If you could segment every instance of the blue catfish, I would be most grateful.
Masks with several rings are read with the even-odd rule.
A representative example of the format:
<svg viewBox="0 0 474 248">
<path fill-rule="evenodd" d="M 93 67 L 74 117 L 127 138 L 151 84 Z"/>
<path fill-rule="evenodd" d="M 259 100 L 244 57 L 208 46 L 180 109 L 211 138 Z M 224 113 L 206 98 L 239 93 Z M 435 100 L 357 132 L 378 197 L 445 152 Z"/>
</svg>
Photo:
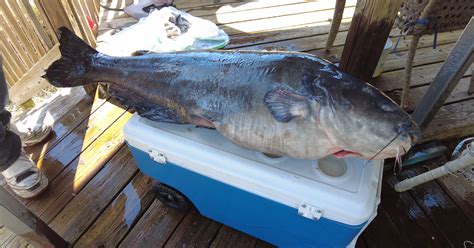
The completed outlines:
<svg viewBox="0 0 474 248">
<path fill-rule="evenodd" d="M 244 147 L 271 154 L 306 159 L 315 159 L 331 155 L 338 157 L 356 156 L 368 159 L 381 159 L 398 156 L 407 151 L 420 138 L 420 130 L 407 113 L 379 90 L 355 77 L 343 72 L 330 62 L 309 54 L 289 52 L 232 51 L 190 51 L 148 54 L 139 56 L 115 57 L 99 53 L 65 28 L 61 28 L 60 49 L 62 56 L 47 69 L 44 77 L 53 85 L 59 87 L 73 87 L 98 82 L 108 82 L 110 94 L 126 106 L 135 109 L 139 115 L 154 121 L 182 124 L 193 124 L 204 127 L 214 128 L 231 141 Z"/>
</svg>

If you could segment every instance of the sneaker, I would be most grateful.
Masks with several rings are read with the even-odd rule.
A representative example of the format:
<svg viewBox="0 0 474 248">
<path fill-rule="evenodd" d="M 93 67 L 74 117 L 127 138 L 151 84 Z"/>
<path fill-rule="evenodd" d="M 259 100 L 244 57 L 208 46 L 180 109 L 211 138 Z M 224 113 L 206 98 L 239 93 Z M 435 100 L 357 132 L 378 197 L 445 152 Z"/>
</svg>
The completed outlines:
<svg viewBox="0 0 474 248">
<path fill-rule="evenodd" d="M 130 16 L 134 17 L 135 19 L 139 19 L 148 16 L 151 10 L 156 9 L 160 10 L 161 8 L 168 7 L 170 6 L 175 7 L 174 2 L 173 0 L 139 0 L 138 3 L 135 3 L 128 6 L 123 9 L 124 12 Z"/>
<path fill-rule="evenodd" d="M 23 151 L 17 161 L 14 162 L 9 168 L 2 172 L 6 182 L 17 196 L 24 198 L 30 198 L 36 196 L 42 192 L 47 188 L 48 184 L 48 179 L 35 165 L 26 155 Z"/>
<path fill-rule="evenodd" d="M 52 127 L 49 125 L 45 126 L 37 126 L 39 127 L 33 129 L 29 128 L 28 128 L 26 132 L 20 132 L 19 135 L 22 141 L 23 147 L 27 147 L 32 146 L 39 143 L 43 141 L 48 137 L 52 130 Z"/>
</svg>

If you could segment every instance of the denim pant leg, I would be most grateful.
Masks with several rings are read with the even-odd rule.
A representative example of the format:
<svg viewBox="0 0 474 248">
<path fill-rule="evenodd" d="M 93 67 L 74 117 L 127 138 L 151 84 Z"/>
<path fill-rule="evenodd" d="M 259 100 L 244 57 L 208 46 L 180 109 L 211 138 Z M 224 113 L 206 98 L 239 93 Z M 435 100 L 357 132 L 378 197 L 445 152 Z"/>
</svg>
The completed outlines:
<svg viewBox="0 0 474 248">
<path fill-rule="evenodd" d="M 4 110 L 9 99 L 8 91 L 8 87 L 4 76 L 3 71 L 2 65 L 3 63 L 1 55 L 0 56 L 0 114 Z"/>
<path fill-rule="evenodd" d="M 10 131 L 6 130 L 4 133 L 4 137 L 3 140 L 0 140 L 0 172 L 4 171 L 5 170 L 18 159 L 21 153 L 21 140 L 19 136 L 14 133 Z"/>
<path fill-rule="evenodd" d="M 6 169 L 17 160 L 20 155 L 21 151 L 21 141 L 19 136 L 12 132 L 8 130 L 6 126 L 9 124 L 11 115 L 5 108 L 8 100 L 8 89 L 3 72 L 3 59 L 0 54 L 0 172 Z"/>
</svg>

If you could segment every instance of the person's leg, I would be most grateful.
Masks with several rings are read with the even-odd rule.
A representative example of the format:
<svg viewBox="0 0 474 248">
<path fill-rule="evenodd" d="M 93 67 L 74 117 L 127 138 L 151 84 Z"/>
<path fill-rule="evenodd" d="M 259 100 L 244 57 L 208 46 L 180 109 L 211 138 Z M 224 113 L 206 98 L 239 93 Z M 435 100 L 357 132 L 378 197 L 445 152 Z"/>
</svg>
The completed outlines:
<svg viewBox="0 0 474 248">
<path fill-rule="evenodd" d="M 9 118 L 5 117 L 10 115 L 7 111 L 3 111 L 0 114 L 2 121 L 0 124 L 0 171 L 6 182 L 17 195 L 24 198 L 29 198 L 37 195 L 43 191 L 48 186 L 48 181 L 45 176 L 26 155 L 22 150 L 20 137 L 14 133 L 5 128 Z"/>
<path fill-rule="evenodd" d="M 3 59 L 0 53 L 0 114 L 5 109 L 9 99 L 8 93 L 8 89 L 5 78 L 4 79 L 3 68 Z"/>
<path fill-rule="evenodd" d="M 11 132 L 6 129 L 3 120 L 0 124 L 0 173 L 6 170 L 19 158 L 21 151 L 21 141 L 19 137 L 15 134 Z M 5 119 L 6 112 L 0 114 L 0 119 Z"/>
<path fill-rule="evenodd" d="M 5 110 L 8 100 L 8 90 L 5 78 L 3 72 L 3 59 L 0 54 L 0 172 L 5 170 L 19 157 L 21 149 L 21 142 L 19 137 L 10 133 L 7 127 L 9 123 L 11 118 L 11 114 Z"/>
<path fill-rule="evenodd" d="M 8 120 L 4 124 L 5 127 L 19 136 L 20 136 L 22 142 L 22 146 L 25 147 L 31 146 L 41 142 L 51 133 L 52 129 L 51 125 L 37 125 L 31 128 L 26 128 L 26 130 L 21 130 L 21 131 L 17 129 L 16 125 L 9 124 L 11 115 L 9 115 Z M 0 54 L 0 113 L 4 112 L 10 114 L 6 111 L 4 111 L 9 100 L 8 88 L 4 77 L 3 70 L 2 65 L 3 67 L 3 59 Z"/>
<path fill-rule="evenodd" d="M 43 191 L 48 186 L 48 181 L 45 176 L 26 155 L 22 150 L 21 140 L 19 136 L 8 129 L 9 124 L 10 122 L 11 114 L 7 111 L 5 109 L 8 96 L 8 91 L 3 72 L 2 59 L 0 55 L 0 136 L 0 171 L 10 188 L 19 196 L 25 198 L 29 198 L 37 195 Z"/>
</svg>

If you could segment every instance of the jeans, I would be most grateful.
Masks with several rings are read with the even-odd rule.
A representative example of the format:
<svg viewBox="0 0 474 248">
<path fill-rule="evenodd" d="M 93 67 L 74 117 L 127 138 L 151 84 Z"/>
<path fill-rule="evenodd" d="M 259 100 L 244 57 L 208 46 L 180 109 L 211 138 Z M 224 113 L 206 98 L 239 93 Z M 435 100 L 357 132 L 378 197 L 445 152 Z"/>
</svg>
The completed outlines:
<svg viewBox="0 0 474 248">
<path fill-rule="evenodd" d="M 21 151 L 21 141 L 20 137 L 16 134 L 7 129 L 12 114 L 5 110 L 6 105 L 8 100 L 8 90 L 6 82 L 4 77 L 2 63 L 3 61 L 0 55 L 0 173 L 6 169 L 17 160 L 20 155 Z"/>
</svg>

